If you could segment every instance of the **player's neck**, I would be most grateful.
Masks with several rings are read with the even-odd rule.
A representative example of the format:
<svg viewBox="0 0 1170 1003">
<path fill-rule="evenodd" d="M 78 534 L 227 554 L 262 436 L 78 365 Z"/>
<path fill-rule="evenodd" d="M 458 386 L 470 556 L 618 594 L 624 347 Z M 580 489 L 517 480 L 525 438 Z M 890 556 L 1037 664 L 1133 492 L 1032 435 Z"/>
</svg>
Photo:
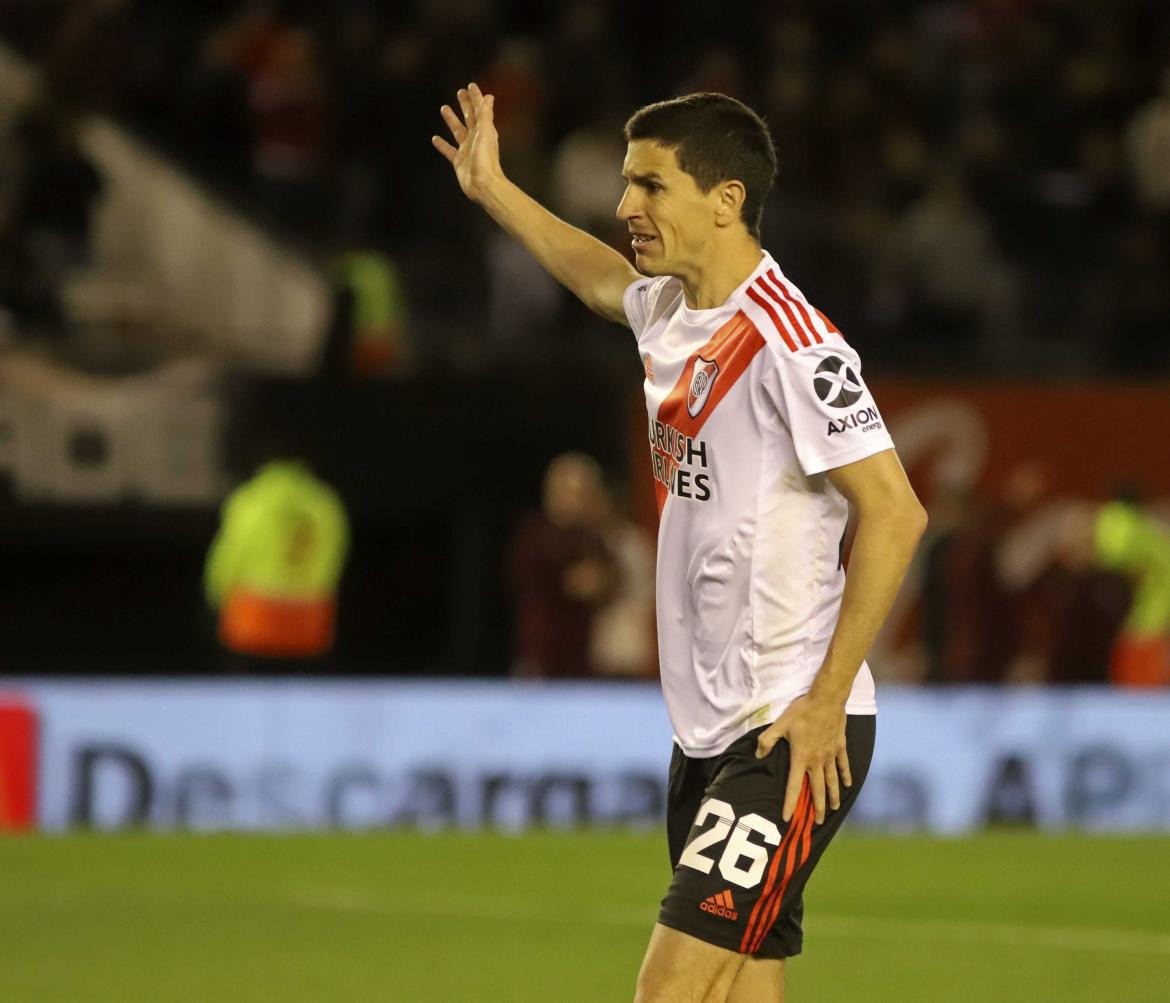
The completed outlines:
<svg viewBox="0 0 1170 1003">
<path fill-rule="evenodd" d="M 763 251 L 756 242 L 749 238 L 736 240 L 716 249 L 708 258 L 701 269 L 678 276 L 682 283 L 686 305 L 692 309 L 712 309 L 722 306 L 736 289 L 747 279 L 760 263 Z"/>
</svg>

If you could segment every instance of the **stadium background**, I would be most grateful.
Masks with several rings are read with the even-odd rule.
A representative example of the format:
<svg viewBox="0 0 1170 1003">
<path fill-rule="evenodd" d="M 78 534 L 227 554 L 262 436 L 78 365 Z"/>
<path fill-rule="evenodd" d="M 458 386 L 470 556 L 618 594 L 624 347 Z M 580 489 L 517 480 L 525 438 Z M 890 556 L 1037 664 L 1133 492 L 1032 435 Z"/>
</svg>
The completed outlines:
<svg viewBox="0 0 1170 1003">
<path fill-rule="evenodd" d="M 782 174 L 765 216 L 764 244 L 854 344 L 932 520 L 930 535 L 873 661 L 884 706 L 875 772 L 854 823 L 810 888 L 807 956 L 792 967 L 798 998 L 901 1000 L 1163 999 L 1170 974 L 1170 695 L 1109 686 L 1109 655 L 1131 593 L 1126 580 L 1066 561 L 1060 529 L 1075 512 L 1120 492 L 1165 515 L 1170 487 L 1170 11 L 1154 0 L 742 3 L 733 18 L 711 5 L 421 0 L 415 4 L 9 0 L 0 11 L 0 828 L 17 831 L 0 842 L 0 989 L 8 999 L 530 999 L 626 997 L 666 874 L 658 825 L 668 732 L 651 679 L 511 680 L 517 596 L 508 573 L 517 526 L 536 507 L 549 460 L 570 448 L 595 456 L 631 524 L 650 525 L 639 361 L 622 329 L 601 324 L 556 289 L 462 197 L 429 141 L 440 105 L 471 78 L 497 94 L 506 170 L 537 197 L 621 247 L 615 219 L 622 119 L 640 103 L 696 89 L 731 92 L 766 114 L 778 142 Z M 268 458 L 303 456 L 344 501 L 352 531 L 332 652 L 316 660 L 255 659 L 224 651 L 202 591 L 203 566 L 225 496 Z M 354 258 L 376 265 L 386 294 L 371 355 Z M 222 829 L 283 830 L 300 835 L 218 836 Z"/>
</svg>

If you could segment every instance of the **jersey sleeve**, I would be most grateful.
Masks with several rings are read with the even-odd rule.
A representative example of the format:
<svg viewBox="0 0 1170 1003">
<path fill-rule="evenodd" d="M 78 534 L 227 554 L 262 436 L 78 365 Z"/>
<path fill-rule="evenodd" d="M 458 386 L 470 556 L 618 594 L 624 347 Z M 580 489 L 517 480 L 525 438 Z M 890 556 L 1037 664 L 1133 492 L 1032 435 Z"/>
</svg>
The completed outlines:
<svg viewBox="0 0 1170 1003">
<path fill-rule="evenodd" d="M 629 325 L 636 336 L 640 335 L 645 327 L 648 314 L 647 309 L 647 296 L 648 288 L 652 283 L 652 279 L 639 279 L 630 284 L 626 289 L 623 298 L 623 305 Z"/>
<path fill-rule="evenodd" d="M 794 353 L 772 352 L 774 363 L 765 385 L 793 439 L 796 454 L 804 474 L 808 476 L 848 464 L 895 447 L 870 391 L 862 380 L 860 360 L 853 350 L 842 343 L 831 345 L 819 345 Z"/>
<path fill-rule="evenodd" d="M 668 276 L 637 279 L 627 287 L 623 297 L 623 305 L 629 325 L 636 336 L 640 338 L 644 330 L 661 316 L 671 297 L 672 279 Z"/>
</svg>

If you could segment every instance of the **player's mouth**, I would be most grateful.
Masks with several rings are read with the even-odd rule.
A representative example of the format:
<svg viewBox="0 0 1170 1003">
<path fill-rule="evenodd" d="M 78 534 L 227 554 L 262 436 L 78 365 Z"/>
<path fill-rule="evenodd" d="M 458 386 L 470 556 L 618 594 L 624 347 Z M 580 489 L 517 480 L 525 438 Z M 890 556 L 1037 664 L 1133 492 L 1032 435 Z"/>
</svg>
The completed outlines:
<svg viewBox="0 0 1170 1003">
<path fill-rule="evenodd" d="M 653 235 L 634 233 L 632 236 L 631 245 L 634 251 L 637 252 L 646 250 L 657 239 Z"/>
</svg>

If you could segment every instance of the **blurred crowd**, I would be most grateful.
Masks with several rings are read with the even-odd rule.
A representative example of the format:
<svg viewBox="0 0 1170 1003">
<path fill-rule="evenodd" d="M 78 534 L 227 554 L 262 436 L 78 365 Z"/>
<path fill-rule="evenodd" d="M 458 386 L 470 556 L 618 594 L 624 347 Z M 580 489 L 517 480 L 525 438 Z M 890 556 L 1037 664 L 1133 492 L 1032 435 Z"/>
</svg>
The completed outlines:
<svg viewBox="0 0 1170 1003">
<path fill-rule="evenodd" d="M 1107 681 L 1111 649 L 1131 597 L 1127 582 L 1074 550 L 1066 527 L 1084 505 L 1053 495 L 1041 464 L 1021 465 L 995 492 L 983 493 L 963 489 L 941 490 L 932 505 L 932 525 L 919 557 L 922 568 L 920 644 L 925 680 L 940 683 L 1101 683 Z"/>
<path fill-rule="evenodd" d="M 506 171 L 542 202 L 626 252 L 628 235 L 613 214 L 621 195 L 622 123 L 642 103 L 705 89 L 740 97 L 765 115 L 777 141 L 781 174 L 764 218 L 763 242 L 879 373 L 1007 376 L 1036 382 L 1069 374 L 1170 377 L 1170 4 L 1156 0 L 785 0 L 746 0 L 729 13 L 708 3 L 620 4 L 615 0 L 418 0 L 394 4 L 357 0 L 10 0 L 0 5 L 0 36 L 41 67 L 47 87 L 10 127 L 0 153 L 0 336 L 64 330 L 61 281 L 93 260 L 92 220 L 105 183 L 81 136 L 86 114 L 111 114 L 245 212 L 327 264 L 338 302 L 316 382 L 337 393 L 323 414 L 355 401 L 353 376 L 407 375 L 461 329 L 491 357 L 532 362 L 537 377 L 477 391 L 471 383 L 397 388 L 399 411 L 387 416 L 381 387 L 337 425 L 381 431 L 412 413 L 447 418 L 479 391 L 518 426 L 540 412 L 548 438 L 596 450 L 598 437 L 623 443 L 619 399 L 642 378 L 624 336 L 612 336 L 626 367 L 573 371 L 584 407 L 555 426 L 549 365 L 562 371 L 591 321 L 521 249 L 465 200 L 428 138 L 443 128 L 437 109 L 473 78 L 495 96 Z M 934 498 L 915 591 L 886 644 L 891 677 L 936 682 L 1122 682 L 1131 671 L 1170 672 L 1170 533 L 1139 506 L 1108 512 L 1051 496 L 1041 467 L 1024 466 L 990 495 L 945 486 Z M 492 440 L 493 423 L 475 422 L 484 444 L 466 453 L 494 457 L 467 521 L 492 567 L 457 573 L 492 583 L 491 610 L 514 615 L 507 656 L 514 674 L 526 677 L 654 674 L 653 543 L 628 517 L 598 463 L 582 452 L 559 456 L 547 470 L 540 506 L 514 521 L 521 475 L 543 466 L 551 452 L 530 430 L 526 450 Z M 374 510 L 397 552 L 400 534 L 383 496 L 362 496 L 376 478 L 360 454 L 334 483 L 369 531 Z M 439 436 L 422 420 L 410 462 L 419 499 L 444 482 L 425 462 Z M 308 599 L 320 606 L 318 645 L 331 645 L 336 568 Z M 232 637 L 256 620 L 219 582 Z M 445 552 L 430 527 L 413 558 L 430 569 Z M 283 538 L 262 540 L 258 553 L 303 552 Z M 417 635 L 421 618 L 407 610 L 401 637 Z"/>
<path fill-rule="evenodd" d="M 69 113 L 43 101 L 26 109 L 12 128 L 11 143 L 0 157 L 0 174 L 6 183 L 0 186 L 0 343 L 18 333 L 59 332 L 64 325 L 60 289 L 70 273 L 91 263 L 91 215 L 104 183 L 98 169 L 79 147 L 75 120 Z"/>
<path fill-rule="evenodd" d="M 442 282 L 420 280 L 411 287 L 474 319 L 487 318 L 501 343 L 518 343 L 565 316 L 562 295 L 529 261 L 464 203 L 427 139 L 441 127 L 437 107 L 473 77 L 496 96 L 506 167 L 519 183 L 573 221 L 622 243 L 612 212 L 620 195 L 621 123 L 640 104 L 690 90 L 717 90 L 743 98 L 767 116 L 780 150 L 781 175 L 766 218 L 765 243 L 876 366 L 889 368 L 1076 371 L 1106 370 L 1145 376 L 1170 367 L 1170 9 L 1158 0 L 876 0 L 862 5 L 836 0 L 740 3 L 732 16 L 712 4 L 620 4 L 615 0 L 538 4 L 516 0 L 425 0 L 390 5 L 366 0 L 10 0 L 0 8 L 0 33 L 39 61 L 59 98 L 80 109 L 113 112 L 276 222 L 320 245 L 361 235 L 418 265 L 418 275 L 448 275 L 458 262 L 462 295 L 452 304 Z"/>
<path fill-rule="evenodd" d="M 1170 501 L 1145 497 L 1132 485 L 1104 504 L 1071 497 L 1056 489 L 1043 462 L 1022 462 L 994 491 L 939 484 L 928 499 L 932 522 L 886 630 L 870 659 L 882 681 L 942 685 L 999 684 L 1111 685 L 1141 688 L 1170 687 Z M 648 531 L 624 517 L 599 465 L 586 454 L 564 453 L 549 463 L 540 505 L 518 521 L 506 553 L 506 571 L 513 615 L 513 675 L 527 678 L 645 677 L 658 673 L 654 637 L 654 542 Z"/>
</svg>

